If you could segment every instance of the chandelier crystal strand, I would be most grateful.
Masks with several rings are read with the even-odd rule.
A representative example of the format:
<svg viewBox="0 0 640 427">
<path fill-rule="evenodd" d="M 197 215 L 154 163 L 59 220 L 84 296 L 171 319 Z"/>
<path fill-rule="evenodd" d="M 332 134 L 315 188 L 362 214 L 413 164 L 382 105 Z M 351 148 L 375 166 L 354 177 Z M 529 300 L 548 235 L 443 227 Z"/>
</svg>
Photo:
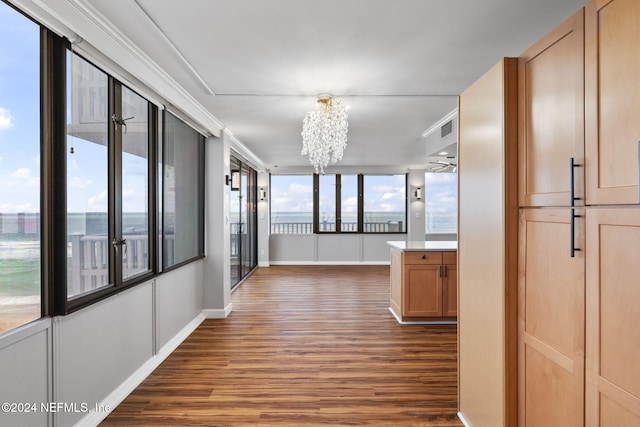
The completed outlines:
<svg viewBox="0 0 640 427">
<path fill-rule="evenodd" d="M 316 173 L 324 174 L 324 169 L 330 162 L 335 163 L 342 159 L 347 140 L 348 124 L 346 110 L 340 99 L 325 95 L 321 95 L 318 99 L 316 110 L 307 113 L 303 121 L 303 130 L 301 134 L 303 139 L 303 146 L 301 154 L 309 156 L 310 163 L 314 166 Z"/>
</svg>

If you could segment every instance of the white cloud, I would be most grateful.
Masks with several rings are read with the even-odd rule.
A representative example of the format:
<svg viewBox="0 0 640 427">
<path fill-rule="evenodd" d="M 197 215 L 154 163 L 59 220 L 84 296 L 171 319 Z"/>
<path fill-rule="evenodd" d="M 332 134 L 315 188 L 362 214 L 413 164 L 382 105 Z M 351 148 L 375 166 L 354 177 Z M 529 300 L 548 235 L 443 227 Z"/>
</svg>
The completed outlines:
<svg viewBox="0 0 640 427">
<path fill-rule="evenodd" d="M 74 188 L 81 189 L 89 187 L 92 185 L 92 180 L 88 179 L 83 179 L 79 177 L 73 177 L 69 182 L 69 187 Z"/>
<path fill-rule="evenodd" d="M 13 119 L 11 114 L 10 111 L 4 108 L 0 107 L 0 131 L 2 131 L 10 128 L 13 127 Z"/>
<path fill-rule="evenodd" d="M 0 163 L 5 159 L 2 157 L 0 157 Z"/>
<path fill-rule="evenodd" d="M 90 211 L 99 212 L 107 210 L 107 193 L 108 192 L 104 191 L 88 199 L 88 204 Z"/>
<path fill-rule="evenodd" d="M 20 168 L 11 174 L 12 177 L 22 179 L 28 179 L 30 176 L 30 169 L 28 168 Z"/>
<path fill-rule="evenodd" d="M 313 191 L 313 187 L 293 182 L 289 187 L 289 193 L 292 194 L 299 194 L 312 193 Z"/>
<path fill-rule="evenodd" d="M 79 169 L 77 162 L 75 158 L 72 158 L 68 160 L 67 165 L 67 172 L 76 171 Z"/>
</svg>

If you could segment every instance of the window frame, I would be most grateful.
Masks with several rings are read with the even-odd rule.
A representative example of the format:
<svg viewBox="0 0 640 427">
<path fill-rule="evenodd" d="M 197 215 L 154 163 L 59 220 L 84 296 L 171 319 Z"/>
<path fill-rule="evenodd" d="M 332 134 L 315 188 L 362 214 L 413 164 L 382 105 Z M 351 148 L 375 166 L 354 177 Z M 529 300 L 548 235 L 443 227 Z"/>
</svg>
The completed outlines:
<svg viewBox="0 0 640 427">
<path fill-rule="evenodd" d="M 271 203 L 273 199 L 273 187 L 272 180 L 273 176 L 292 176 L 307 177 L 311 177 L 312 193 L 312 202 L 315 208 L 316 201 L 315 200 L 314 181 L 313 174 L 276 174 L 270 173 L 269 176 L 269 187 L 268 185 L 269 193 L 268 197 L 269 203 L 269 234 L 278 235 L 286 235 L 305 236 L 314 235 L 314 207 L 311 211 L 312 216 L 311 227 L 311 231 L 303 233 L 274 233 L 272 232 L 274 225 L 273 221 L 271 220 L 273 217 L 273 204 Z M 308 224 L 307 222 L 302 224 Z"/>
<path fill-rule="evenodd" d="M 336 173 L 337 174 L 330 174 L 335 176 L 335 184 L 336 188 L 335 195 L 335 212 L 336 224 L 335 231 L 320 231 L 320 174 L 313 174 L 314 196 L 313 221 L 313 234 L 407 234 L 408 198 L 408 183 L 407 174 L 370 174 Z M 405 192 L 404 203 L 405 207 L 404 216 L 404 231 L 364 231 L 364 182 L 365 176 L 394 176 L 396 175 L 403 175 L 405 182 Z M 357 175 L 357 190 L 358 204 L 357 221 L 357 231 L 342 231 L 342 175 Z"/>
<path fill-rule="evenodd" d="M 157 213 L 159 209 L 157 176 L 158 164 L 159 110 L 157 106 L 141 95 L 134 89 L 120 81 L 84 56 L 71 50 L 68 41 L 61 55 L 59 49 L 53 54 L 57 66 L 51 81 L 61 95 L 57 100 L 58 114 L 53 123 L 61 128 L 54 135 L 53 143 L 57 158 L 61 161 L 53 171 L 57 189 L 64 189 L 64 197 L 58 197 L 60 204 L 53 214 L 52 219 L 55 223 L 65 225 L 57 227 L 59 233 L 62 229 L 65 236 L 51 245 L 64 261 L 57 260 L 59 270 L 53 291 L 56 302 L 53 313 L 57 315 L 66 315 L 147 281 L 158 275 Z M 148 271 L 126 279 L 122 278 L 121 258 L 114 256 L 115 251 L 111 244 L 109 254 L 109 286 L 71 298 L 68 297 L 66 263 L 67 221 L 67 163 L 66 159 L 67 141 L 66 129 L 67 93 L 67 54 L 77 55 L 82 59 L 106 74 L 108 78 L 108 118 L 119 114 L 122 100 L 121 91 L 125 87 L 147 101 L 148 124 L 147 158 L 148 170 L 147 183 L 148 199 L 147 203 L 148 213 Z M 117 233 L 122 231 L 122 214 L 121 210 L 122 190 L 122 126 L 116 127 L 112 120 L 108 119 L 108 186 L 109 190 L 108 205 L 108 241 L 115 239 Z"/>
<path fill-rule="evenodd" d="M 198 253 L 194 256 L 171 265 L 166 265 L 165 252 L 165 225 L 166 201 L 164 196 L 166 187 L 165 170 L 168 146 L 167 127 L 167 116 L 170 114 L 176 120 L 187 126 L 190 126 L 176 115 L 165 109 L 161 112 L 162 128 L 162 137 L 159 146 L 161 153 L 161 159 L 158 170 L 161 182 L 159 186 L 160 190 L 159 196 L 161 200 L 160 204 L 161 208 L 159 212 L 159 232 L 158 257 L 158 265 L 162 273 L 168 272 L 205 257 L 205 237 L 204 233 L 205 225 L 205 214 L 204 210 L 205 198 L 205 138 L 201 133 L 194 129 L 198 136 L 198 163 L 197 165 L 198 171 L 197 175 L 198 195 L 200 202 L 198 213 Z"/>
</svg>

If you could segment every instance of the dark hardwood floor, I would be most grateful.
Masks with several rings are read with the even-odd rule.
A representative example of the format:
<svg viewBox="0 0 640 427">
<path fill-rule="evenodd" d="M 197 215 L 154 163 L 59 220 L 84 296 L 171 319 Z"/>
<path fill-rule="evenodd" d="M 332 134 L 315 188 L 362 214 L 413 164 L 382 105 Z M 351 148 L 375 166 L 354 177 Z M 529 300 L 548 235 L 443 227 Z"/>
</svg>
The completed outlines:
<svg viewBox="0 0 640 427">
<path fill-rule="evenodd" d="M 103 422 L 103 426 L 295 426 L 357 425 L 380 426 L 463 426 L 457 418 L 456 326 L 399 325 L 389 311 L 389 266 L 273 266 L 268 268 L 260 268 L 232 294 L 233 313 L 225 320 L 207 320 Z"/>
</svg>

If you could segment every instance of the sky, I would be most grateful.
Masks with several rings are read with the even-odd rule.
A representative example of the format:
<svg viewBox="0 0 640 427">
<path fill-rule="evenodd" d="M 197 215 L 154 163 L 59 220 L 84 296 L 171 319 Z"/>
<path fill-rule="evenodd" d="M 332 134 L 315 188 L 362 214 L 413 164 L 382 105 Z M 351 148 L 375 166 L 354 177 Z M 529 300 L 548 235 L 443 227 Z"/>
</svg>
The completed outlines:
<svg viewBox="0 0 640 427">
<path fill-rule="evenodd" d="M 311 212 L 313 208 L 313 183 L 311 175 L 273 175 L 271 179 L 271 212 Z M 364 197 L 365 211 L 372 212 L 404 212 L 406 203 L 405 190 L 405 175 L 365 175 L 364 190 Z M 457 212 L 457 173 L 425 173 L 425 201 L 427 211 L 438 212 Z M 357 213 L 357 180 L 356 175 L 342 175 L 342 202 L 343 212 Z M 335 211 L 335 175 L 328 174 L 320 177 L 320 210 L 325 213 Z"/>
<path fill-rule="evenodd" d="M 40 206 L 39 181 L 40 163 L 39 155 L 40 137 L 40 101 L 39 97 L 40 79 L 39 27 L 35 24 L 0 1 L 0 212 L 10 213 L 19 212 L 39 212 Z"/>
</svg>

